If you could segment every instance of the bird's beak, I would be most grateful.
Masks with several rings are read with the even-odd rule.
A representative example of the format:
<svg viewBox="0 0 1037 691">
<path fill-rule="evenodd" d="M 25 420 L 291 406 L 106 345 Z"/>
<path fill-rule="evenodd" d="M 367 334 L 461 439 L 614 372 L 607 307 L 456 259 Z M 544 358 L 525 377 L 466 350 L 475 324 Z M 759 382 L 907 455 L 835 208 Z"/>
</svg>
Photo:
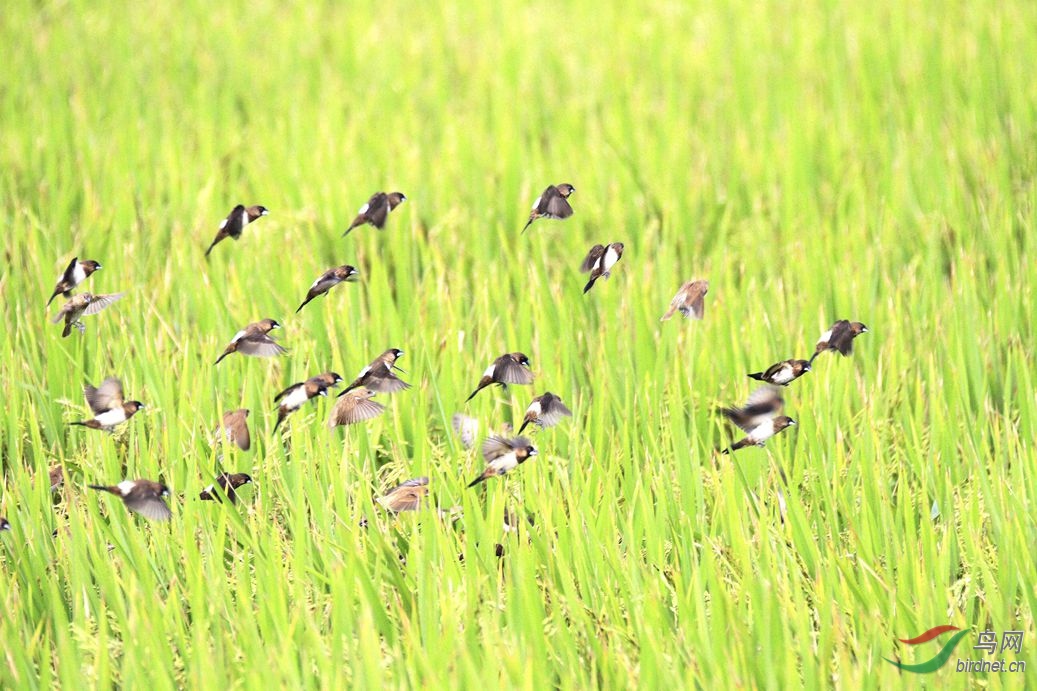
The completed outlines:
<svg viewBox="0 0 1037 691">
<path fill-rule="evenodd" d="M 319 393 L 319 395 L 326 397 L 327 395 L 327 390 L 325 389 L 321 389 Z"/>
<path fill-rule="evenodd" d="M 538 450 L 537 449 L 533 449 L 530 453 L 531 456 L 534 456 L 539 454 Z"/>
<path fill-rule="evenodd" d="M 866 326 L 863 326 L 862 329 L 862 333 L 866 333 L 870 331 L 869 330 Z"/>
<path fill-rule="evenodd" d="M 265 209 L 261 212 L 261 216 L 264 216 L 269 215 L 269 211 L 268 209 Z"/>
<path fill-rule="evenodd" d="M 810 365 L 809 364 L 804 367 L 804 371 L 805 371 L 809 372 L 812 369 Z"/>
<path fill-rule="evenodd" d="M 792 426 L 796 425 L 798 423 L 794 420 L 790 419 L 789 421 L 789 425 Z"/>
<path fill-rule="evenodd" d="M 102 265 L 98 264 L 97 263 L 96 270 L 100 270 L 104 267 Z"/>
</svg>

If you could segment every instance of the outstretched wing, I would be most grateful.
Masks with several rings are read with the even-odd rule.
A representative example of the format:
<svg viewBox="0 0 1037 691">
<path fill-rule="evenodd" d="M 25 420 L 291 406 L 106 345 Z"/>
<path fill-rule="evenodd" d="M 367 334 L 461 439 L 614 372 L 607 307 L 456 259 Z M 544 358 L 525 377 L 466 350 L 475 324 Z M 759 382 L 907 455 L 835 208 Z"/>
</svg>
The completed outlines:
<svg viewBox="0 0 1037 691">
<path fill-rule="evenodd" d="M 604 254 L 606 250 L 604 246 L 600 244 L 596 244 L 591 249 L 583 261 L 580 267 L 580 271 L 584 273 L 590 272 L 599 261 Z"/>
<path fill-rule="evenodd" d="M 88 306 L 84 310 L 83 315 L 90 315 L 96 314 L 122 298 L 125 293 L 117 293 L 119 294 L 98 295 L 93 298 Z"/>
<path fill-rule="evenodd" d="M 84 388 L 84 395 L 89 406 L 96 416 L 108 411 L 122 406 L 124 401 L 123 388 L 120 379 L 113 377 L 109 377 L 103 381 L 101 385 L 96 388 L 88 384 Z"/>
</svg>

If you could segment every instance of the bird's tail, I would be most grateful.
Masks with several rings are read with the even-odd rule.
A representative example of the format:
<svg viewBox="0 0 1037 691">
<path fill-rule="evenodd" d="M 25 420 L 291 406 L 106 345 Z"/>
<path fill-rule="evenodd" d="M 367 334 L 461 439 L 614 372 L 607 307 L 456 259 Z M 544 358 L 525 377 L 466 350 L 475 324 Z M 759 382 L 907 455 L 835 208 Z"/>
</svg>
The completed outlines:
<svg viewBox="0 0 1037 691">
<path fill-rule="evenodd" d="M 764 381 L 764 373 L 760 372 L 755 373 L 749 373 L 747 376 L 755 380 Z"/>
<path fill-rule="evenodd" d="M 87 422 L 85 421 L 74 421 L 67 424 L 69 424 L 75 426 L 88 426 Z"/>
<path fill-rule="evenodd" d="M 582 293 L 586 294 L 593 286 L 597 278 L 593 278 L 589 280 L 589 281 L 585 286 Z"/>
<path fill-rule="evenodd" d="M 489 476 L 484 473 L 475 479 L 466 486 L 469 488 L 473 487 L 485 481 Z"/>
<path fill-rule="evenodd" d="M 483 386 L 480 386 L 469 395 L 465 402 L 466 403 L 470 401 L 478 392 L 482 390 Z"/>
<path fill-rule="evenodd" d="M 530 226 L 534 221 L 536 217 L 533 215 L 531 215 L 520 233 L 520 234 L 524 234 L 524 233 Z"/>
<path fill-rule="evenodd" d="M 524 430 L 532 420 L 533 419 L 525 419 L 518 432 L 520 436 Z"/>
<path fill-rule="evenodd" d="M 278 408 L 278 418 L 275 424 L 274 431 L 276 432 L 279 427 L 283 421 L 288 417 L 287 413 L 285 413 L 283 408 Z"/>
<path fill-rule="evenodd" d="M 209 246 L 205 253 L 205 258 L 206 256 L 207 260 L 211 252 L 218 242 L 218 240 L 216 240 Z"/>
<path fill-rule="evenodd" d="M 219 364 L 225 357 L 229 355 L 232 351 L 226 351 L 222 354 L 221 354 L 219 358 L 215 361 L 214 366 Z"/>
<path fill-rule="evenodd" d="M 660 321 L 666 321 L 672 318 L 672 317 L 676 311 L 676 307 L 671 307 L 660 319 Z"/>
<path fill-rule="evenodd" d="M 108 492 L 110 493 L 117 494 L 117 491 L 111 487 L 102 485 L 88 485 L 89 490 L 90 489 Z"/>
<path fill-rule="evenodd" d="M 819 350 L 815 350 L 814 354 L 811 356 L 808 362 L 811 366 L 816 358 L 823 351 Z"/>
<path fill-rule="evenodd" d="M 296 311 L 296 313 L 297 313 L 311 301 L 308 297 L 307 299 L 303 301 Z"/>
<path fill-rule="evenodd" d="M 343 234 L 343 238 L 347 236 L 351 231 L 362 224 L 362 220 L 358 223 L 359 219 L 355 219 Z"/>
<path fill-rule="evenodd" d="M 47 307 L 49 307 L 57 295 L 58 295 L 62 292 L 60 290 L 56 290 L 51 296 L 47 303 Z"/>
<path fill-rule="evenodd" d="M 68 321 L 65 325 L 62 332 L 62 337 L 68 337 L 71 333 L 72 326 L 72 322 Z"/>
</svg>

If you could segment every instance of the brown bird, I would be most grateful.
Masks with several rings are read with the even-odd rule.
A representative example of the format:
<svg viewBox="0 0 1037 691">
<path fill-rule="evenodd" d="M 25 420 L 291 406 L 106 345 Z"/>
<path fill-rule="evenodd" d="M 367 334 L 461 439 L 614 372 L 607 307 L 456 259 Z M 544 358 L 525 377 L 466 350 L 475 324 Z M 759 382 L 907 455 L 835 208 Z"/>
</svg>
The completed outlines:
<svg viewBox="0 0 1037 691">
<path fill-rule="evenodd" d="M 338 400 L 332 410 L 327 427 L 332 429 L 337 426 L 346 426 L 377 417 L 385 410 L 385 406 L 370 399 L 377 393 L 365 387 L 361 387 L 350 391 L 346 391 L 339 395 Z"/>
<path fill-rule="evenodd" d="M 246 206 L 238 204 L 219 225 L 218 233 L 204 255 L 208 257 L 214 247 L 220 242 L 228 237 L 238 240 L 241 236 L 245 226 L 261 217 L 269 214 L 268 209 L 260 205 Z"/>
<path fill-rule="evenodd" d="M 422 501 L 429 493 L 429 477 L 421 477 L 405 481 L 381 497 L 376 498 L 375 501 L 389 511 L 395 513 L 406 511 L 415 511 L 419 509 Z"/>
<path fill-rule="evenodd" d="M 768 385 L 757 388 L 750 396 L 743 408 L 721 408 L 720 412 L 739 428 L 746 432 L 745 436 L 723 452 L 728 453 L 752 445 L 763 446 L 767 440 L 788 427 L 796 424 L 795 420 L 780 414 L 783 409 L 784 401 L 777 387 Z"/>
<path fill-rule="evenodd" d="M 812 369 L 808 360 L 790 359 L 776 363 L 763 372 L 749 373 L 749 377 L 769 384 L 786 386 Z"/>
<path fill-rule="evenodd" d="M 247 424 L 247 419 L 250 413 L 249 409 L 239 409 L 231 411 L 225 412 L 222 418 L 222 430 L 227 441 L 235 444 L 243 451 L 249 451 L 251 444 L 250 431 Z"/>
<path fill-rule="evenodd" d="M 358 276 L 358 271 L 353 267 L 349 265 L 344 265 L 327 270 L 321 275 L 311 286 L 305 299 L 297 310 L 297 313 L 311 301 L 318 296 L 325 295 L 335 286 L 343 282 L 354 280 L 353 277 Z"/>
<path fill-rule="evenodd" d="M 611 270 L 622 256 L 624 249 L 624 244 L 620 242 L 615 242 L 605 246 L 599 244 L 592 247 L 580 266 L 581 273 L 590 273 L 590 279 L 583 289 L 585 294 L 590 290 L 598 279 L 603 277 L 607 279 L 611 277 Z"/>
<path fill-rule="evenodd" d="M 48 476 L 50 491 L 55 492 L 64 484 L 64 475 L 63 468 L 59 465 L 55 465 L 49 469 Z"/>
<path fill-rule="evenodd" d="M 482 446 L 482 453 L 488 464 L 482 474 L 471 482 L 467 487 L 472 487 L 492 477 L 503 475 L 538 454 L 537 449 L 525 438 L 520 436 L 510 439 L 494 436 L 485 440 Z"/>
<path fill-rule="evenodd" d="M 359 373 L 354 381 L 338 395 L 341 396 L 358 387 L 363 386 L 377 393 L 393 393 L 411 388 L 408 384 L 395 375 L 394 370 L 404 372 L 395 363 L 405 353 L 397 348 L 391 348 L 382 353 Z"/>
<path fill-rule="evenodd" d="M 288 416 L 299 409 L 307 402 L 318 396 L 327 396 L 327 387 L 319 376 L 299 383 L 293 384 L 276 395 L 273 401 L 280 402 L 278 409 L 278 418 L 274 429 L 275 431 Z"/>
<path fill-rule="evenodd" d="M 532 209 L 526 224 L 521 232 L 524 233 L 533 222 L 540 218 L 562 220 L 569 218 L 574 214 L 568 199 L 576 189 L 570 184 L 564 183 L 562 184 L 548 186 L 532 205 Z"/>
<path fill-rule="evenodd" d="M 525 414 L 523 423 L 519 429 L 520 435 L 528 425 L 532 423 L 543 429 L 557 425 L 565 417 L 572 417 L 572 412 L 564 405 L 559 397 L 550 392 L 546 392 L 540 396 L 535 397 L 527 409 Z"/>
<path fill-rule="evenodd" d="M 82 316 L 96 314 L 123 297 L 124 293 L 101 295 L 95 295 L 85 292 L 71 298 L 62 306 L 57 315 L 51 322 L 55 324 L 63 320 L 66 322 L 61 337 L 66 337 L 70 335 L 73 326 L 77 328 L 81 333 L 85 333 L 85 325 L 79 320 Z"/>
<path fill-rule="evenodd" d="M 214 364 L 218 364 L 228 355 L 237 352 L 246 355 L 261 357 L 271 357 L 287 352 L 285 348 L 275 342 L 269 334 L 272 330 L 281 328 L 280 324 L 274 320 L 267 318 L 248 325 L 237 333 L 221 355 Z"/>
<path fill-rule="evenodd" d="M 661 317 L 660 321 L 667 321 L 678 311 L 686 318 L 702 319 L 704 315 L 704 298 L 709 288 L 709 282 L 705 280 L 693 280 L 684 283 L 671 301 L 669 308 L 665 314 Z"/>
<path fill-rule="evenodd" d="M 67 298 L 72 298 L 72 290 L 78 286 L 96 271 L 103 267 L 95 260 L 85 260 L 80 262 L 76 256 L 58 279 L 54 290 L 47 303 L 48 308 L 56 296 L 60 294 Z"/>
<path fill-rule="evenodd" d="M 405 194 L 398 192 L 387 193 L 382 192 L 377 192 L 358 210 L 357 215 L 349 227 L 344 233 L 343 238 L 355 228 L 368 223 L 380 230 L 384 229 L 385 224 L 389 213 L 406 200 Z"/>
<path fill-rule="evenodd" d="M 127 480 L 111 486 L 101 485 L 87 485 L 91 489 L 108 492 L 120 497 L 128 510 L 141 515 L 150 520 L 161 521 L 169 520 L 171 513 L 163 498 L 169 495 L 169 490 L 164 484 L 144 479 Z"/>
<path fill-rule="evenodd" d="M 314 383 L 325 388 L 333 388 L 343 381 L 342 377 L 337 373 L 329 371 L 309 378 L 306 383 Z"/>
<path fill-rule="evenodd" d="M 198 495 L 201 500 L 212 500 L 221 502 L 220 494 L 215 489 L 215 485 L 218 485 L 231 503 L 236 503 L 237 499 L 237 490 L 244 485 L 253 483 L 253 479 L 248 474 L 242 473 L 237 473 L 233 474 L 224 472 L 215 479 L 215 483 L 208 486 Z"/>
<path fill-rule="evenodd" d="M 104 380 L 100 386 L 96 388 L 89 384 L 84 387 L 84 396 L 95 417 L 86 421 L 73 422 L 69 424 L 111 432 L 118 425 L 126 421 L 146 406 L 137 400 L 125 401 L 122 384 L 118 378 L 110 377 Z"/>
<path fill-rule="evenodd" d="M 837 320 L 830 329 L 822 334 L 816 344 L 815 352 L 810 359 L 810 363 L 823 351 L 837 351 L 845 357 L 853 353 L 853 341 L 858 335 L 868 332 L 868 328 L 862 323 L 845 320 Z"/>
<path fill-rule="evenodd" d="M 528 385 L 533 383 L 534 375 L 529 369 L 530 364 L 526 355 L 520 352 L 515 352 L 500 356 L 486 369 L 477 387 L 466 400 L 466 403 L 484 388 L 492 384 L 497 384 L 504 387 L 508 384 Z"/>
</svg>

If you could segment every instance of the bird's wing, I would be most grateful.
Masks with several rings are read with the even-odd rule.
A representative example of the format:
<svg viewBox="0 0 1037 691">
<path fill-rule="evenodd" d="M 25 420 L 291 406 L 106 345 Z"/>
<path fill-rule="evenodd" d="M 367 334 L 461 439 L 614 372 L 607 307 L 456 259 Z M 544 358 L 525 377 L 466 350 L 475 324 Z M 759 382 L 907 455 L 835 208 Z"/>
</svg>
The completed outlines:
<svg viewBox="0 0 1037 691">
<path fill-rule="evenodd" d="M 365 386 L 371 390 L 380 393 L 393 393 L 408 389 L 411 386 L 386 369 L 381 371 L 370 373 L 366 379 Z"/>
<path fill-rule="evenodd" d="M 120 293 L 116 294 L 100 295 L 95 296 L 88 306 L 84 310 L 83 315 L 90 315 L 96 314 L 122 298 L 125 293 Z"/>
<path fill-rule="evenodd" d="M 498 361 L 494 373 L 495 380 L 501 383 L 527 385 L 532 383 L 534 379 L 533 373 L 527 368 L 509 357 L 506 357 Z"/>
<path fill-rule="evenodd" d="M 383 405 L 367 398 L 360 398 L 351 394 L 355 392 L 350 392 L 340 398 L 332 410 L 328 426 L 332 428 L 339 425 L 349 425 L 379 416 L 385 409 Z"/>
<path fill-rule="evenodd" d="M 103 381 L 99 387 L 94 387 L 88 384 L 84 388 L 84 395 L 92 411 L 97 415 L 122 406 L 124 401 L 123 389 L 120 379 L 113 377 L 109 377 Z"/>
<path fill-rule="evenodd" d="M 247 355 L 262 357 L 270 357 L 279 355 L 288 351 L 268 336 L 260 334 L 241 339 L 237 348 L 238 352 Z"/>
<path fill-rule="evenodd" d="M 584 273 L 591 271 L 605 253 L 606 249 L 602 244 L 596 244 L 591 249 L 583 261 L 580 267 L 580 271 Z"/>
<path fill-rule="evenodd" d="M 546 214 L 559 219 L 566 219 L 573 215 L 573 209 L 566 198 L 556 191 L 553 195 L 546 197 Z"/>
<path fill-rule="evenodd" d="M 769 405 L 774 406 L 780 405 L 783 401 L 780 389 L 770 384 L 757 387 L 748 397 L 745 404 L 745 408 L 750 408 Z"/>
<path fill-rule="evenodd" d="M 690 314 L 693 318 L 701 320 L 704 315 L 704 298 L 708 290 L 708 282 L 701 281 L 695 281 L 689 286 L 685 305 L 690 309 Z"/>
<path fill-rule="evenodd" d="M 161 498 L 150 494 L 137 496 L 132 492 L 123 499 L 128 509 L 141 515 L 150 520 L 162 521 L 169 520 L 171 516 L 171 512 L 169 508 Z"/>
<path fill-rule="evenodd" d="M 572 412 L 562 402 L 557 396 L 551 398 L 547 406 L 541 406 L 541 413 L 539 417 L 541 427 L 551 427 L 559 423 L 565 417 L 572 417 Z"/>
</svg>

